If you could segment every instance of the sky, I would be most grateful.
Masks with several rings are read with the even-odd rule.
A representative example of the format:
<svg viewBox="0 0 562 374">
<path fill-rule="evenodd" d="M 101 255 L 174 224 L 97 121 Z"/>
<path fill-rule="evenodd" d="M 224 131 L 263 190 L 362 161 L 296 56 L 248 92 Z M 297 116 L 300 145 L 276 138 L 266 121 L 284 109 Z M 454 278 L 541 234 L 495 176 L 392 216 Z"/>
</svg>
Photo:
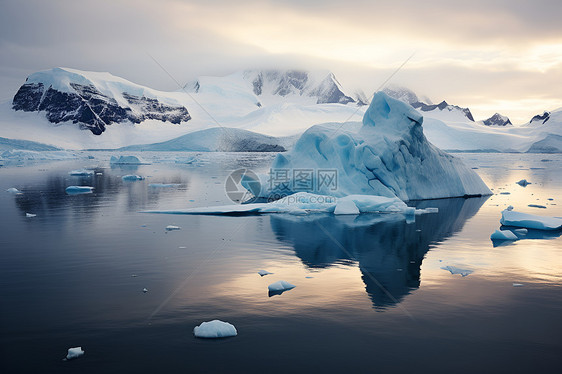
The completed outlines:
<svg viewBox="0 0 562 374">
<path fill-rule="evenodd" d="M 379 88 L 403 63 L 408 61 L 387 83 L 407 87 L 438 102 L 445 99 L 448 103 L 470 108 L 477 120 L 488 118 L 496 112 L 509 116 L 515 124 L 527 122 L 536 114 L 562 107 L 562 0 L 436 0 L 351 1 L 331 0 L 215 0 L 199 1 L 165 0 L 82 1 L 72 0 L 0 0 L 0 100 L 10 100 L 30 73 L 59 66 L 92 71 L 106 71 L 139 84 L 162 90 L 177 90 L 179 85 L 202 75 L 222 76 L 244 69 L 272 69 L 331 70 L 348 91 L 358 88 L 370 93 Z"/>
</svg>

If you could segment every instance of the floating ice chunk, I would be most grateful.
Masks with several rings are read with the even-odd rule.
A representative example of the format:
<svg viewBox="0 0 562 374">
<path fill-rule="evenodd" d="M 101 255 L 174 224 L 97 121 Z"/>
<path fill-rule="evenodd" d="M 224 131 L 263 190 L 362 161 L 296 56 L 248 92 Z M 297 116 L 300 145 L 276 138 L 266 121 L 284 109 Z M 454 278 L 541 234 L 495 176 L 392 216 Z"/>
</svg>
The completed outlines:
<svg viewBox="0 0 562 374">
<path fill-rule="evenodd" d="M 360 214 L 360 212 L 358 208 L 352 200 L 348 199 L 344 200 L 345 199 L 340 199 L 336 204 L 334 212 L 335 215 L 355 215 Z"/>
<path fill-rule="evenodd" d="M 128 156 L 111 156 L 110 161 L 110 165 L 142 165 L 149 164 L 137 156 L 130 155 Z"/>
<path fill-rule="evenodd" d="M 148 187 L 155 188 L 170 188 L 179 186 L 182 184 L 175 184 L 173 183 L 169 184 L 159 183 L 153 183 L 148 185 L 150 186 Z"/>
<path fill-rule="evenodd" d="M 237 330 L 232 324 L 218 320 L 212 320 L 214 321 L 200 323 L 202 324 L 195 327 L 193 331 L 195 336 L 199 338 L 222 338 L 236 336 L 237 334 Z"/>
<path fill-rule="evenodd" d="M 14 194 L 21 194 L 21 190 L 20 192 L 17 188 L 11 187 L 13 188 L 8 188 L 6 191 L 6 192 Z"/>
<path fill-rule="evenodd" d="M 496 230 L 493 234 L 492 232 L 490 239 L 495 240 L 518 240 L 518 238 L 512 231 L 506 230 Z"/>
<path fill-rule="evenodd" d="M 268 286 L 268 290 L 272 292 L 286 291 L 295 288 L 296 286 L 286 281 L 282 280 L 276 282 L 271 284 Z"/>
<path fill-rule="evenodd" d="M 166 228 L 167 231 L 180 230 L 181 230 L 181 227 L 172 225 L 168 225 Z"/>
<path fill-rule="evenodd" d="M 259 275 L 263 277 L 263 276 L 272 274 L 274 274 L 266 270 L 259 270 L 258 273 Z"/>
<path fill-rule="evenodd" d="M 511 205 L 509 205 L 507 208 L 508 211 L 511 211 L 515 208 Z"/>
<path fill-rule="evenodd" d="M 73 170 L 69 172 L 69 175 L 74 176 L 90 176 L 94 174 L 94 170 L 84 169 L 80 169 L 78 170 Z"/>
<path fill-rule="evenodd" d="M 122 180 L 125 181 L 134 181 L 143 180 L 144 178 L 144 177 L 137 175 L 124 175 L 126 176 L 122 176 Z"/>
<path fill-rule="evenodd" d="M 95 187 L 87 186 L 70 186 L 65 189 L 65 190 L 67 194 L 83 194 L 92 193 L 94 188 Z"/>
<path fill-rule="evenodd" d="M 143 288 L 143 293 L 147 293 L 148 291 L 148 289 L 147 288 Z"/>
<path fill-rule="evenodd" d="M 300 192 L 285 197 L 279 200 L 268 203 L 236 204 L 223 206 L 192 208 L 180 210 L 156 211 L 147 211 L 147 213 L 190 214 L 230 215 L 237 214 L 282 213 L 299 214 L 307 214 L 312 212 L 325 213 L 333 213 L 337 204 L 349 201 L 353 202 L 361 213 L 376 213 L 380 212 L 391 213 L 402 213 L 406 215 L 413 215 L 415 209 L 407 206 L 404 202 L 395 197 L 389 197 L 366 195 L 352 195 L 337 199 L 332 196 L 318 195 L 305 192 Z"/>
<path fill-rule="evenodd" d="M 525 179 L 523 179 L 517 182 L 516 183 L 523 187 L 525 187 L 529 184 L 532 184 Z"/>
<path fill-rule="evenodd" d="M 468 269 L 464 269 L 454 266 L 444 266 L 446 267 L 441 267 L 441 269 L 449 271 L 450 273 L 454 275 L 458 274 L 462 276 L 463 277 L 465 277 L 473 273 L 473 271 Z"/>
<path fill-rule="evenodd" d="M 508 195 L 512 193 L 508 192 L 500 192 L 500 194 L 504 195 Z"/>
<path fill-rule="evenodd" d="M 513 287 L 523 287 L 523 284 L 519 283 L 513 283 Z"/>
<path fill-rule="evenodd" d="M 527 206 L 531 207 L 544 209 L 548 208 L 546 206 L 537 204 L 530 204 Z"/>
<path fill-rule="evenodd" d="M 65 359 L 68 360 L 70 360 L 83 356 L 85 352 L 83 351 L 81 347 L 76 347 L 74 348 L 69 348 L 68 351 L 67 355 Z"/>
<path fill-rule="evenodd" d="M 35 217 L 36 217 L 36 214 L 28 213 L 26 213 L 26 217 L 30 218 Z"/>
<path fill-rule="evenodd" d="M 562 218 L 548 217 L 518 212 L 514 211 L 504 210 L 500 222 L 502 225 L 519 227 L 531 229 L 546 230 L 557 230 L 562 228 Z"/>
</svg>

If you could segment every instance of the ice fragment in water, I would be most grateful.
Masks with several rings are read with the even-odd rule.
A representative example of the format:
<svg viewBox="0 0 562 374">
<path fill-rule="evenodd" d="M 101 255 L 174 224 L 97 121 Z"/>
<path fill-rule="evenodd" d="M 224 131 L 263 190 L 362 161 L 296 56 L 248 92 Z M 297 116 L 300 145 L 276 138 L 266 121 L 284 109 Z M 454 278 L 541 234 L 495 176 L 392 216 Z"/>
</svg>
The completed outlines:
<svg viewBox="0 0 562 374">
<path fill-rule="evenodd" d="M 199 338 L 222 338 L 236 336 L 237 334 L 237 330 L 232 324 L 218 320 L 212 320 L 214 321 L 200 323 L 202 324 L 195 327 L 193 331 L 195 336 Z"/>
</svg>

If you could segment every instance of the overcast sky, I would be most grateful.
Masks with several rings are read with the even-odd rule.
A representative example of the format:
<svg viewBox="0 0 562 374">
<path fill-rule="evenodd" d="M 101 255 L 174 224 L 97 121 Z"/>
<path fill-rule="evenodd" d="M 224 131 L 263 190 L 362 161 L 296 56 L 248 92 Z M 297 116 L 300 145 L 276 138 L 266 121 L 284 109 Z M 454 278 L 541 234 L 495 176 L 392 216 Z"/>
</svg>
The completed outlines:
<svg viewBox="0 0 562 374">
<path fill-rule="evenodd" d="M 10 99 L 30 73 L 59 66 L 96 71 L 107 71 L 137 83 L 164 90 L 176 90 L 178 85 L 152 60 L 151 55 L 178 81 L 183 83 L 202 75 L 225 75 L 241 69 L 268 68 L 326 69 L 334 72 L 345 88 L 360 88 L 369 93 L 378 87 L 413 53 L 411 60 L 392 78 L 391 83 L 406 86 L 436 102 L 445 99 L 450 103 L 471 108 L 477 120 L 487 118 L 497 111 L 510 117 L 516 123 L 526 122 L 537 113 L 562 107 L 562 0 L 441 0 L 437 1 L 403 0 L 384 1 L 298 0 L 273 1 L 229 0 L 188 1 L 178 0 L 84 1 L 0 0 L 0 100 Z"/>
</svg>

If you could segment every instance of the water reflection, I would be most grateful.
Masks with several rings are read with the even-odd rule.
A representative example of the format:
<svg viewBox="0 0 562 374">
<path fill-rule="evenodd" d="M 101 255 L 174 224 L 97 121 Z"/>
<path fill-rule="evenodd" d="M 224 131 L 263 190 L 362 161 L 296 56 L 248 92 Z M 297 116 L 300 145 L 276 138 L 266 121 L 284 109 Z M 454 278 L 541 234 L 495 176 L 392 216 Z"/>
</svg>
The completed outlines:
<svg viewBox="0 0 562 374">
<path fill-rule="evenodd" d="M 337 264 L 351 264 L 357 262 L 362 274 L 362 280 L 375 309 L 383 309 L 399 302 L 412 291 L 419 287 L 421 265 L 425 255 L 433 245 L 444 240 L 462 229 L 466 221 L 478 211 L 488 197 L 465 199 L 461 198 L 423 201 L 413 203 L 417 208 L 438 207 L 440 212 L 417 216 L 415 223 L 407 223 L 403 216 L 397 214 L 348 216 L 318 215 L 303 217 L 297 217 L 286 215 L 272 215 L 271 220 L 272 229 L 279 240 L 291 245 L 302 262 L 309 268 L 323 268 Z"/>
<path fill-rule="evenodd" d="M 65 171 L 59 171 L 46 175 L 42 181 L 36 182 L 29 188 L 24 188 L 24 192 L 15 199 L 16 205 L 23 215 L 28 212 L 38 214 L 39 219 L 48 213 L 68 209 L 75 213 L 86 214 L 94 214 L 99 211 L 102 206 L 115 206 L 124 205 L 127 211 L 132 212 L 143 210 L 146 206 L 157 204 L 161 194 L 171 191 L 184 191 L 189 188 L 189 178 L 175 170 L 171 173 L 165 172 L 165 176 L 154 179 L 130 182 L 121 180 L 123 175 L 138 171 L 138 166 L 134 165 L 133 167 L 92 168 L 94 174 L 87 176 L 71 176 Z M 73 185 L 94 187 L 93 193 L 73 195 L 65 192 L 66 187 Z M 151 182 L 164 182 L 174 186 L 166 188 L 147 188 Z"/>
</svg>

